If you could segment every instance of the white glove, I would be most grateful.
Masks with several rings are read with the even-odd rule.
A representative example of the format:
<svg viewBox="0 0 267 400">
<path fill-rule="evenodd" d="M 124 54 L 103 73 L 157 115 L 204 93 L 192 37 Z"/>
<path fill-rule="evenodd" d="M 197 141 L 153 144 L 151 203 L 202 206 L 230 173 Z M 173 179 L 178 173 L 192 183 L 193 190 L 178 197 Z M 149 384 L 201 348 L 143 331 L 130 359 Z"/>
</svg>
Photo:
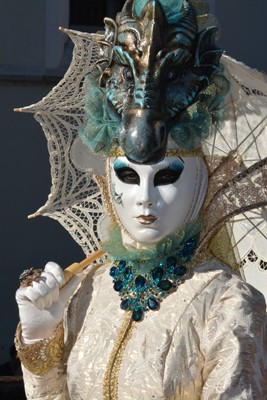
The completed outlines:
<svg viewBox="0 0 267 400">
<path fill-rule="evenodd" d="M 19 308 L 19 312 L 22 330 L 22 339 L 25 344 L 30 344 L 42 339 L 50 337 L 55 331 L 57 327 L 63 318 L 64 309 L 69 299 L 85 276 L 85 274 L 81 273 L 73 277 L 70 281 L 63 289 L 59 290 L 59 286 L 64 283 L 64 275 L 62 269 L 56 263 L 48 262 L 38 281 L 34 281 L 31 286 L 18 289 L 16 293 L 16 300 Z"/>
</svg>

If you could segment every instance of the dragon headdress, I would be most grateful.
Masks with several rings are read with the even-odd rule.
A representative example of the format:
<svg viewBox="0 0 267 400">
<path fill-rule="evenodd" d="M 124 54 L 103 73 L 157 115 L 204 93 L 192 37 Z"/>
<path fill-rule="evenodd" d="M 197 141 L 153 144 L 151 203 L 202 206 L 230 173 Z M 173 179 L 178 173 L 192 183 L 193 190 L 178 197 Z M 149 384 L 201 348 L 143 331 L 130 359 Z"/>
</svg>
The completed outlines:
<svg viewBox="0 0 267 400">
<path fill-rule="evenodd" d="M 186 150 L 193 150 L 200 145 L 201 139 L 209 134 L 212 123 L 215 120 L 221 98 L 227 88 L 227 80 L 221 76 L 219 63 L 222 52 L 215 44 L 216 26 L 209 26 L 199 32 L 196 11 L 189 1 L 140 1 L 127 0 L 123 9 L 116 17 L 116 21 L 105 19 L 105 39 L 100 42 L 100 52 L 104 55 L 98 61 L 99 69 L 88 75 L 87 118 L 87 122 L 80 131 L 80 135 L 93 152 L 114 152 L 119 147 L 128 158 L 138 163 L 156 162 L 164 156 L 167 146 L 169 136 L 175 141 L 174 147 Z"/>
</svg>

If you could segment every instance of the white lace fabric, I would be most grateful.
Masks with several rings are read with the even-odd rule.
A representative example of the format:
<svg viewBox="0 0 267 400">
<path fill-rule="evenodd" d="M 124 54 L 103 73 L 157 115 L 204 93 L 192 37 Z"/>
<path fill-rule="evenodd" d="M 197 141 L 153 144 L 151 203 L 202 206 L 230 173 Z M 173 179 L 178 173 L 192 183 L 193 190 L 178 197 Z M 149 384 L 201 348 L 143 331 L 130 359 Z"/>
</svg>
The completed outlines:
<svg viewBox="0 0 267 400">
<path fill-rule="evenodd" d="M 32 217 L 40 215 L 48 216 L 59 221 L 81 247 L 86 255 L 99 248 L 98 224 L 104 211 L 100 191 L 93 178 L 93 169 L 100 162 L 94 158 L 93 165 L 80 167 L 82 155 L 77 144 L 77 130 L 84 124 L 85 106 L 85 94 L 83 90 L 83 82 L 86 74 L 90 72 L 95 66 L 96 62 L 99 58 L 99 49 L 95 42 L 103 38 L 100 34 L 89 34 L 68 30 L 68 34 L 75 44 L 72 62 L 64 77 L 54 89 L 38 103 L 22 109 L 22 111 L 35 113 L 35 117 L 42 127 L 47 139 L 50 160 L 52 181 L 51 192 L 45 205 L 40 208 Z M 90 162 L 93 157 L 86 155 Z M 74 152 L 78 153 L 73 157 Z"/>
</svg>

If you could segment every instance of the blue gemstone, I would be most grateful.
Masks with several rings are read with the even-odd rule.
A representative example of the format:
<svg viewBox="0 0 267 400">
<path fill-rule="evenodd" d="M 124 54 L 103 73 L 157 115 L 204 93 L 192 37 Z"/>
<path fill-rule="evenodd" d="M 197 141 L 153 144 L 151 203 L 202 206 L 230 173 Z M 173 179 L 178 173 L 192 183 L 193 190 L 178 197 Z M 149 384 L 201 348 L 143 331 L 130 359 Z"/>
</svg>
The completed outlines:
<svg viewBox="0 0 267 400">
<path fill-rule="evenodd" d="M 166 261 L 167 268 L 175 267 L 177 263 L 177 261 L 176 257 L 172 256 L 169 256 Z"/>
<path fill-rule="evenodd" d="M 144 276 L 138 275 L 135 280 L 135 283 L 137 287 L 142 287 L 144 286 L 146 282 L 146 278 L 142 277 Z"/>
<path fill-rule="evenodd" d="M 126 299 L 122 301 L 120 305 L 121 309 L 126 310 L 129 308 L 129 301 L 130 300 Z"/>
<path fill-rule="evenodd" d="M 172 282 L 171 282 L 168 280 L 162 280 L 158 283 L 158 287 L 164 291 L 170 291 L 172 288 L 173 287 Z"/>
<path fill-rule="evenodd" d="M 124 260 L 120 260 L 119 264 L 118 265 L 120 271 L 124 270 L 124 269 L 126 265 L 126 261 Z"/>
<path fill-rule="evenodd" d="M 141 321 L 143 317 L 143 312 L 140 308 L 138 309 L 134 311 L 133 310 L 132 316 L 133 320 L 137 322 Z"/>
<path fill-rule="evenodd" d="M 197 244 L 198 240 L 195 238 L 191 238 L 191 239 L 187 241 L 187 244 L 193 246 L 191 247 L 195 247 Z"/>
<path fill-rule="evenodd" d="M 194 251 L 196 247 L 197 243 L 195 239 L 191 239 L 187 241 L 184 247 L 181 252 L 183 254 L 181 255 L 188 256 L 193 255 Z"/>
<path fill-rule="evenodd" d="M 123 286 L 123 282 L 120 280 L 119 280 L 115 282 L 113 288 L 114 286 L 114 290 L 119 292 L 122 288 Z"/>
<path fill-rule="evenodd" d="M 186 258 L 192 257 L 193 253 L 192 249 L 185 247 L 184 247 L 181 252 L 182 256 Z"/>
<path fill-rule="evenodd" d="M 148 303 L 147 302 L 149 309 L 154 310 L 158 309 L 159 308 L 159 304 L 157 300 L 153 297 L 151 296 L 150 298 L 149 296 Z"/>
<path fill-rule="evenodd" d="M 117 269 L 117 268 L 113 266 L 110 270 L 109 272 L 110 276 L 114 277 L 116 275 Z"/>
<path fill-rule="evenodd" d="M 187 270 L 185 266 L 178 266 L 180 267 L 176 267 L 174 270 L 174 275 L 183 276 L 186 274 Z"/>
<path fill-rule="evenodd" d="M 154 280 L 161 280 L 163 276 L 163 269 L 161 267 L 157 267 L 155 268 L 154 268 L 152 272 L 152 276 Z"/>
<path fill-rule="evenodd" d="M 132 272 L 130 268 L 126 268 L 124 272 L 124 276 L 127 281 L 131 276 L 132 274 Z"/>
</svg>

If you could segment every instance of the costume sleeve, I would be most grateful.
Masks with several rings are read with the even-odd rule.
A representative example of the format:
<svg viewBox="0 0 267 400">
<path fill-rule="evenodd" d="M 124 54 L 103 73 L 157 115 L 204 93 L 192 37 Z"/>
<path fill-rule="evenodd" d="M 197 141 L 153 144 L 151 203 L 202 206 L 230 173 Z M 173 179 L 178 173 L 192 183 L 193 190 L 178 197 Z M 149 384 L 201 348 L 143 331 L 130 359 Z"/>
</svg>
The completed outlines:
<svg viewBox="0 0 267 400">
<path fill-rule="evenodd" d="M 21 360 L 22 366 L 25 391 L 27 399 L 57 400 L 62 399 L 66 400 L 69 399 L 67 392 L 66 375 L 64 357 L 65 346 L 64 341 L 64 330 L 62 322 L 57 328 L 55 332 L 51 337 L 37 341 L 29 345 L 23 344 L 21 340 L 21 327 L 19 323 L 17 330 L 15 342 L 18 356 Z"/>
<path fill-rule="evenodd" d="M 203 388 L 201 400 L 258 400 L 267 398 L 266 349 L 266 308 L 263 296 L 255 289 L 234 277 L 224 284 L 220 284 L 209 289 L 209 295 L 205 305 L 206 321 L 201 342 L 201 350 L 204 357 Z"/>
<path fill-rule="evenodd" d="M 24 367 L 22 365 L 24 383 L 26 396 L 28 400 L 70 400 L 66 383 L 66 375 L 64 371 L 62 365 L 51 369 L 47 374 L 43 375 L 36 375 L 32 373 Z"/>
<path fill-rule="evenodd" d="M 96 264 L 95 268 L 90 269 L 90 274 L 85 278 L 65 309 L 63 323 L 59 325 L 54 335 L 50 338 L 42 340 L 43 343 L 36 343 L 36 352 L 33 357 L 37 359 L 41 351 L 41 357 L 31 371 L 31 361 L 27 369 L 24 361 L 23 373 L 24 383 L 26 395 L 28 400 L 69 400 L 70 398 L 67 380 L 67 365 L 69 355 L 81 328 L 91 297 L 89 294 L 92 289 L 92 279 L 91 274 L 100 266 Z M 23 357 L 23 346 L 19 341 L 16 345 L 18 352 Z M 17 330 L 16 343 L 20 336 L 19 330 Z M 52 358 L 50 366 L 48 364 L 47 359 Z M 45 345 L 45 352 L 43 345 L 41 350 L 38 347 L 43 344 Z M 35 372 L 39 367 L 40 374 Z M 27 354 L 26 364 L 29 359 Z M 34 344 L 29 346 L 35 347 Z"/>
</svg>

